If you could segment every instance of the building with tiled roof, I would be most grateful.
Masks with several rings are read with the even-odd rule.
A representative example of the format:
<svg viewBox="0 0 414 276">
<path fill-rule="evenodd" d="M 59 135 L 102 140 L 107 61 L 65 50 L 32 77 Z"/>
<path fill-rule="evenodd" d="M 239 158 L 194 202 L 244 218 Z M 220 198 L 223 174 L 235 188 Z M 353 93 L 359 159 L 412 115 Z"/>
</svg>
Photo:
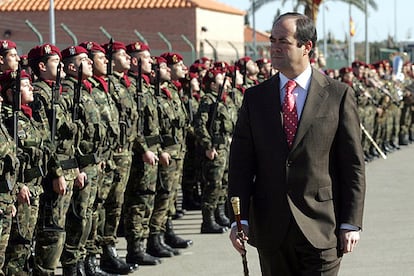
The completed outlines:
<svg viewBox="0 0 414 276">
<path fill-rule="evenodd" d="M 245 12 L 214 0 L 111 0 L 54 0 L 55 8 L 55 30 L 56 44 L 61 48 L 88 40 L 93 40 L 101 43 L 109 41 L 109 37 L 128 43 L 138 40 L 145 40 L 150 46 L 153 54 L 159 54 L 166 51 L 175 51 L 183 54 L 187 63 L 199 57 L 201 48 L 201 54 L 212 58 L 216 57 L 222 60 L 233 60 L 240 56 L 244 55 L 244 18 Z M 17 43 L 21 53 L 42 42 L 50 42 L 49 17 L 49 0 L 0 0 L 0 39 L 11 39 Z"/>
</svg>

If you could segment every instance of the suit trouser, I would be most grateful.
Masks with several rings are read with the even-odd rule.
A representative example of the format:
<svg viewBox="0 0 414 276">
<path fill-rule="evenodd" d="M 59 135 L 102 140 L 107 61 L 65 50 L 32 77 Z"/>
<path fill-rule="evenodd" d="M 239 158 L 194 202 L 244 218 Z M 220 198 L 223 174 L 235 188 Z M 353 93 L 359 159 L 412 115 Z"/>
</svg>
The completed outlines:
<svg viewBox="0 0 414 276">
<path fill-rule="evenodd" d="M 262 275 L 267 276 L 297 276 L 301 275 L 305 276 L 336 276 L 339 270 L 341 258 L 341 253 L 339 253 L 337 248 L 319 249 L 313 247 L 303 234 L 297 225 L 293 220 L 293 218 L 285 238 L 281 245 L 273 251 L 265 251 L 258 249 L 259 256 Z"/>
</svg>

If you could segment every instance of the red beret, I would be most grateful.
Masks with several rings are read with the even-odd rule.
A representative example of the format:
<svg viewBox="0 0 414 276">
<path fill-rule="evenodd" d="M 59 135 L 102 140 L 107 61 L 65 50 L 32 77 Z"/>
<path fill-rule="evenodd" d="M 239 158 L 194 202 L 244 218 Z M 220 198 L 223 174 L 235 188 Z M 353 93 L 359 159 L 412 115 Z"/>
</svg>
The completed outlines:
<svg viewBox="0 0 414 276">
<path fill-rule="evenodd" d="M 6 40 L 0 40 L 0 53 L 2 53 L 9 50 L 14 48 L 15 50 L 17 47 L 16 43 L 12 42 L 14 41 Z"/>
<path fill-rule="evenodd" d="M 189 71 L 189 72 L 196 73 L 198 73 L 203 70 L 207 69 L 208 68 L 204 65 L 206 64 L 200 63 L 194 63 L 190 66 Z"/>
<path fill-rule="evenodd" d="M 193 62 L 196 63 L 204 64 L 208 61 L 213 61 L 209 58 L 205 57 L 202 57 Z"/>
<path fill-rule="evenodd" d="M 257 65 L 260 67 L 264 65 L 265 64 L 271 63 L 270 62 L 270 60 L 266 58 L 263 58 L 256 60 Z"/>
<path fill-rule="evenodd" d="M 117 41 L 113 41 L 112 46 L 112 51 L 115 52 L 122 50 L 127 50 L 125 44 L 121 42 Z M 104 43 L 106 44 L 100 45 L 107 51 L 109 50 L 109 46 L 110 44 L 108 43 Z"/>
<path fill-rule="evenodd" d="M 217 69 L 221 70 L 221 72 L 225 72 L 227 71 L 227 67 L 230 65 L 223 61 L 216 61 L 218 62 L 214 62 L 214 66 L 213 67 Z"/>
<path fill-rule="evenodd" d="M 45 44 L 38 46 L 35 47 L 30 50 L 28 54 L 28 59 L 31 61 L 35 61 L 39 59 L 44 57 L 54 55 L 58 55 L 61 59 L 62 57 L 62 56 L 59 48 L 54 45 L 46 43 L 47 44 Z"/>
<path fill-rule="evenodd" d="M 148 45 L 142 42 L 138 41 L 127 45 L 126 47 L 126 51 L 129 53 L 145 51 L 150 51 L 150 49 Z"/>
<path fill-rule="evenodd" d="M 360 61 L 356 61 L 352 62 L 352 68 L 363 66 L 365 67 L 366 64 L 364 62 Z"/>
<path fill-rule="evenodd" d="M 352 68 L 350 67 L 344 67 L 340 69 L 339 72 L 341 75 L 345 75 L 343 74 L 348 73 L 352 72 Z"/>
<path fill-rule="evenodd" d="M 234 74 L 235 71 L 240 70 L 239 67 L 233 65 L 228 67 L 228 72 L 232 74 Z"/>
<path fill-rule="evenodd" d="M 24 55 L 20 56 L 20 65 L 23 66 L 28 66 L 29 64 L 28 59 L 28 55 Z"/>
<path fill-rule="evenodd" d="M 2 74 L 0 74 L 0 82 L 1 92 L 4 93 L 7 89 L 11 88 L 17 76 L 17 72 L 12 70 L 7 70 Z M 29 79 L 31 82 L 31 78 L 30 76 L 25 70 L 21 70 L 20 73 L 20 79 Z"/>
<path fill-rule="evenodd" d="M 203 84 L 206 85 L 211 84 L 209 83 L 215 82 L 215 79 L 218 74 L 223 74 L 223 72 L 221 70 L 213 68 L 213 69 L 208 70 L 208 71 L 204 77 L 203 78 Z"/>
<path fill-rule="evenodd" d="M 106 52 L 104 48 L 96 42 L 90 41 L 85 41 L 78 45 L 84 48 L 89 52 L 101 52 L 105 54 Z"/>
<path fill-rule="evenodd" d="M 157 56 L 153 56 L 155 57 L 152 57 L 154 64 L 158 64 L 158 65 L 162 63 L 167 63 L 167 60 L 165 58 Z"/>
<path fill-rule="evenodd" d="M 80 46 L 71 46 L 67 48 L 63 50 L 62 50 L 61 54 L 63 59 L 74 56 L 84 53 L 88 54 L 88 53 L 86 49 Z"/>
<path fill-rule="evenodd" d="M 247 56 L 243 57 L 236 61 L 235 65 L 239 67 L 239 68 L 243 68 L 247 63 L 248 62 L 252 59 L 251 58 Z"/>
<path fill-rule="evenodd" d="M 183 60 L 183 58 L 180 54 L 176 53 L 167 52 L 162 54 L 161 53 L 161 57 L 165 58 L 167 60 L 167 64 L 170 65 L 172 65 L 178 63 Z"/>
</svg>

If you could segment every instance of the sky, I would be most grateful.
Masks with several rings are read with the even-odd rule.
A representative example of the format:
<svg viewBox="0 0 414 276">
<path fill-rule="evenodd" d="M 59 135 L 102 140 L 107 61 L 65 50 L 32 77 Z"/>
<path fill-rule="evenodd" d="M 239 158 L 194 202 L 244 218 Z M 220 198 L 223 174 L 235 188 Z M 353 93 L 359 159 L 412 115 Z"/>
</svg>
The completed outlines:
<svg viewBox="0 0 414 276">
<path fill-rule="evenodd" d="M 371 42 L 386 40 L 389 35 L 399 41 L 414 41 L 414 30 L 413 11 L 413 0 L 375 0 L 378 7 L 376 11 L 369 7 L 368 10 L 368 40 Z M 330 32 L 336 40 L 344 40 L 349 31 L 349 4 L 344 3 L 337 0 L 324 0 L 319 12 L 317 24 L 318 39 L 321 39 Z M 282 8 L 280 0 L 276 0 L 264 5 L 256 11 L 255 21 L 256 29 L 260 31 L 270 31 L 273 20 L 278 9 L 283 13 L 293 10 L 293 1 L 287 2 Z M 351 16 L 354 22 L 356 32 L 353 38 L 355 42 L 365 41 L 365 15 L 355 7 L 351 7 Z M 216 0 L 242 10 L 247 10 L 251 4 L 251 0 Z M 253 25 L 252 17 L 250 17 L 250 25 Z M 322 6 L 326 6 L 324 12 Z M 304 12 L 303 9 L 298 12 Z"/>
</svg>

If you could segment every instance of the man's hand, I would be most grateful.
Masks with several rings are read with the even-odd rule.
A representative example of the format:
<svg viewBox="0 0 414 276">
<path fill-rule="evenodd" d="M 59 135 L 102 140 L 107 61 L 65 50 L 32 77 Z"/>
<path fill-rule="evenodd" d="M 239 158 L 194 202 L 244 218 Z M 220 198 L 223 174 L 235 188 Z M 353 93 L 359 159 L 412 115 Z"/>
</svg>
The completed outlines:
<svg viewBox="0 0 414 276">
<path fill-rule="evenodd" d="M 66 192 L 67 185 L 64 176 L 61 176 L 57 178 L 54 178 L 52 182 L 53 182 L 53 191 L 58 194 L 60 195 L 64 195 Z"/>
<path fill-rule="evenodd" d="M 87 176 L 85 172 L 80 172 L 77 176 L 75 180 L 74 185 L 80 189 L 83 189 L 85 186 L 87 182 Z"/>
<path fill-rule="evenodd" d="M 27 203 L 25 204 L 30 205 L 30 192 L 29 188 L 25 185 L 24 184 L 17 195 L 17 199 L 20 204 L 22 204 Z"/>
<path fill-rule="evenodd" d="M 142 158 L 144 162 L 149 164 L 152 165 L 156 165 L 159 160 L 157 156 L 151 151 L 146 151 L 142 156 Z"/>
<path fill-rule="evenodd" d="M 166 152 L 162 152 L 159 159 L 160 164 L 164 167 L 168 167 L 170 163 L 171 158 L 170 154 Z"/>
<path fill-rule="evenodd" d="M 249 227 L 246 225 L 242 225 L 243 230 L 241 238 L 238 234 L 237 228 L 236 226 L 232 227 L 230 233 L 229 237 L 232 243 L 234 248 L 241 254 L 244 254 L 246 250 L 244 244 L 244 242 L 247 242 L 248 240 Z"/>
<path fill-rule="evenodd" d="M 218 154 L 216 150 L 214 149 L 216 148 L 213 148 L 205 151 L 205 156 L 210 160 L 214 160 L 217 155 L 218 157 Z"/>
<path fill-rule="evenodd" d="M 341 249 L 343 253 L 348 253 L 353 251 L 357 244 L 360 238 L 360 231 L 355 231 L 343 229 L 341 229 L 339 234 L 340 244 L 340 249 Z"/>
</svg>

